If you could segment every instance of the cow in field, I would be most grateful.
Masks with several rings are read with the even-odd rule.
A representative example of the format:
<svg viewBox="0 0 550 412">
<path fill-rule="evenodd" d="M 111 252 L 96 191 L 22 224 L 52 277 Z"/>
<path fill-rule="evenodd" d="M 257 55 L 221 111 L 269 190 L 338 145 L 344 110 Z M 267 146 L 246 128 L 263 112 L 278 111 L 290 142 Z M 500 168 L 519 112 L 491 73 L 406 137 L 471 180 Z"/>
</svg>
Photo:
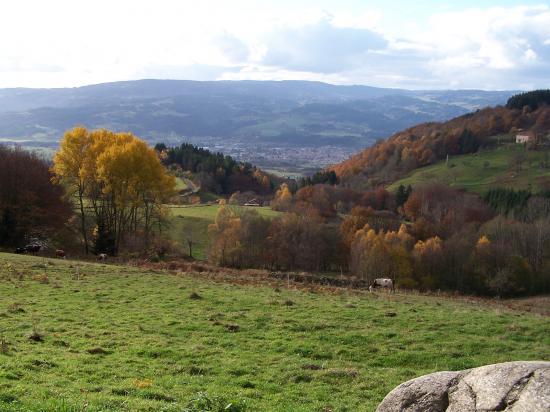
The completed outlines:
<svg viewBox="0 0 550 412">
<path fill-rule="evenodd" d="M 97 260 L 100 261 L 106 261 L 107 259 L 107 254 L 105 253 L 101 253 L 97 255 Z"/>
<path fill-rule="evenodd" d="M 16 247 L 15 253 L 18 254 L 22 254 L 26 253 L 26 248 L 24 247 L 18 247 L 17 249 Z"/>
<path fill-rule="evenodd" d="M 66 253 L 65 251 L 61 249 L 57 249 L 55 252 L 55 255 L 57 258 L 66 259 Z"/>
<path fill-rule="evenodd" d="M 27 253 L 31 253 L 34 255 L 40 251 L 41 249 L 41 245 L 37 244 L 29 244 L 24 247 L 24 248 Z"/>
<path fill-rule="evenodd" d="M 387 289 L 392 292 L 394 292 L 394 284 L 391 278 L 376 278 L 369 287 L 369 291 L 372 292 L 376 289 L 379 288 L 383 288 Z"/>
</svg>

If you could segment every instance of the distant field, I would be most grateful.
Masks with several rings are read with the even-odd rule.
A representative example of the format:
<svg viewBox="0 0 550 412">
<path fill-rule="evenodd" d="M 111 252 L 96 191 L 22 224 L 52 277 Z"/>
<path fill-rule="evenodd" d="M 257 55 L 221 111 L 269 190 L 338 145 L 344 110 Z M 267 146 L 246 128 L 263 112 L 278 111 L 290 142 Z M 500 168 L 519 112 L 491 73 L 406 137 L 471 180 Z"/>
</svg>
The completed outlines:
<svg viewBox="0 0 550 412">
<path fill-rule="evenodd" d="M 450 158 L 448 164 L 443 161 L 430 166 L 418 169 L 408 176 L 395 182 L 387 188 L 393 192 L 400 184 L 413 186 L 423 183 L 434 181 L 440 182 L 457 187 L 462 187 L 468 190 L 480 193 L 484 192 L 494 187 L 508 187 L 518 189 L 530 189 L 534 191 L 540 190 L 542 181 L 550 181 L 550 168 L 540 169 L 540 162 L 544 156 L 543 152 L 527 151 L 521 145 L 507 144 L 492 150 L 479 152 L 474 154 L 455 156 Z M 521 170 L 518 174 L 510 164 L 514 156 L 517 152 L 525 152 L 526 158 Z"/>
<path fill-rule="evenodd" d="M 193 240 L 193 255 L 196 259 L 205 260 L 207 257 L 207 252 L 209 244 L 208 231 L 208 225 L 214 222 L 217 213 L 220 205 L 196 205 L 198 206 L 176 207 L 170 207 L 172 218 L 168 230 L 168 236 L 172 239 L 181 243 L 187 249 L 187 240 L 190 236 Z M 268 207 L 245 208 L 236 206 L 228 206 L 239 208 L 242 210 L 255 210 L 263 216 L 268 217 L 274 217 L 280 213 L 275 211 Z"/>
<path fill-rule="evenodd" d="M 264 171 L 270 174 L 272 174 L 279 177 L 291 177 L 295 179 L 296 179 L 300 178 L 305 176 L 304 175 L 301 171 L 295 170 L 297 171 L 289 171 L 288 169 L 284 168 L 279 169 L 271 168 L 265 168 Z"/>
<path fill-rule="evenodd" d="M 134 268 L 0 254 L 0 339 L 4 342 L 0 358 L 0 411 L 59 411 L 180 411 L 201 392 L 246 407 L 246 411 L 373 411 L 388 391 L 404 380 L 437 370 L 455 370 L 511 360 L 550 359 L 550 318 L 441 298 L 406 295 L 333 294 L 284 289 L 279 291 L 267 286 L 242 286 L 208 281 L 195 277 Z M 35 330 L 35 340 L 28 339 Z"/>
<path fill-rule="evenodd" d="M 176 177 L 176 190 L 179 191 L 183 190 L 188 188 L 188 186 L 186 182 L 181 178 L 180 177 Z"/>
</svg>

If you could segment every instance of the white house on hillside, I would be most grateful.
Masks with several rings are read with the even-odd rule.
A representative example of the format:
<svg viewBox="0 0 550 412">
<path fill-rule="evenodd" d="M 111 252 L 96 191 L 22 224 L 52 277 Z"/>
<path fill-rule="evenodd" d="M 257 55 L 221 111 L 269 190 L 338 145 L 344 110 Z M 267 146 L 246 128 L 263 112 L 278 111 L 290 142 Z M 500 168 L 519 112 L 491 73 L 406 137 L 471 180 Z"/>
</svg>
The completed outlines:
<svg viewBox="0 0 550 412">
<path fill-rule="evenodd" d="M 534 135 L 532 132 L 528 131 L 526 132 L 519 132 L 516 136 L 516 143 L 521 144 L 529 142 L 534 139 Z"/>
<path fill-rule="evenodd" d="M 259 202 L 255 198 L 248 201 L 244 204 L 244 206 L 248 206 L 257 207 L 261 206 Z"/>
</svg>

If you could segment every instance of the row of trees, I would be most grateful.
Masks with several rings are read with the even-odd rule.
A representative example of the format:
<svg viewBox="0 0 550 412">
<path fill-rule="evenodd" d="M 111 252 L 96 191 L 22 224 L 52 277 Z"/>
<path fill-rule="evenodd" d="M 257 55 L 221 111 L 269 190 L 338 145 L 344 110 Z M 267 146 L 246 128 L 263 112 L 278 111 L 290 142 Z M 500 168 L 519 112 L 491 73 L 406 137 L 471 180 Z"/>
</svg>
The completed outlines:
<svg viewBox="0 0 550 412">
<path fill-rule="evenodd" d="M 254 210 L 244 210 L 226 205 L 222 205 L 213 224 L 209 228 L 209 233 L 211 237 L 210 259 L 213 263 L 221 265 L 241 268 L 248 267 L 260 267 L 275 270 L 309 270 L 314 271 L 334 269 L 343 263 L 338 261 L 339 249 L 340 245 L 337 226 L 325 223 L 319 215 L 314 213 L 300 214 L 294 212 L 285 214 L 272 220 L 261 216 Z"/>
<path fill-rule="evenodd" d="M 521 221 L 530 220 L 535 220 L 542 217 L 550 215 L 547 199 L 550 199 L 550 191 L 534 194 L 527 190 L 516 190 L 508 188 L 496 188 L 488 191 L 483 197 L 486 202 L 498 213 L 504 216 L 517 219 Z"/>
<path fill-rule="evenodd" d="M 313 209 L 325 219 L 331 219 L 335 218 L 340 214 L 349 213 L 354 206 L 359 206 L 370 207 L 376 210 L 388 210 L 392 211 L 396 209 L 398 200 L 404 202 L 410 193 L 410 189 L 403 188 L 402 192 L 397 196 L 380 187 L 374 190 L 368 190 L 363 192 L 340 186 L 334 186 L 327 184 L 308 185 L 298 189 L 294 194 L 288 185 L 282 184 L 277 191 L 271 205 L 274 210 L 283 211 L 296 211 L 299 213 Z"/>
<path fill-rule="evenodd" d="M 331 170 L 322 170 L 317 172 L 311 176 L 307 176 L 300 179 L 298 183 L 300 187 L 313 185 L 320 184 L 327 184 L 334 185 L 338 183 L 338 179 L 335 172 Z"/>
<path fill-rule="evenodd" d="M 154 226 L 159 223 L 163 215 L 162 205 L 175 193 L 175 178 L 167 173 L 154 150 L 150 148 L 147 144 L 130 133 L 115 133 L 104 129 L 89 131 L 83 127 L 77 127 L 66 132 L 61 141 L 59 150 L 54 157 L 53 171 L 55 175 L 55 181 L 63 185 L 76 208 L 80 223 L 80 231 L 86 253 L 88 253 L 92 242 L 96 253 L 105 252 L 112 254 L 117 253 L 126 235 L 142 236 L 147 246 Z"/>
</svg>

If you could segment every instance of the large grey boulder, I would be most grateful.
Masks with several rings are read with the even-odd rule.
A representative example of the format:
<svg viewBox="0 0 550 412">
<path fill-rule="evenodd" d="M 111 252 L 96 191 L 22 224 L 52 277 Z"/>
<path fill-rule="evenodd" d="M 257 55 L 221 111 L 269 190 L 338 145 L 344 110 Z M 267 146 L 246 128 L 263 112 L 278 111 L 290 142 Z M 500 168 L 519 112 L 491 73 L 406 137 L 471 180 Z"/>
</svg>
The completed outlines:
<svg viewBox="0 0 550 412">
<path fill-rule="evenodd" d="M 521 412 L 550 412 L 550 362 L 536 361 L 519 361 L 490 365 L 458 372 L 438 372 L 420 377 L 401 384 L 389 393 L 378 407 L 376 412 L 485 412 L 498 411 Z"/>
</svg>

